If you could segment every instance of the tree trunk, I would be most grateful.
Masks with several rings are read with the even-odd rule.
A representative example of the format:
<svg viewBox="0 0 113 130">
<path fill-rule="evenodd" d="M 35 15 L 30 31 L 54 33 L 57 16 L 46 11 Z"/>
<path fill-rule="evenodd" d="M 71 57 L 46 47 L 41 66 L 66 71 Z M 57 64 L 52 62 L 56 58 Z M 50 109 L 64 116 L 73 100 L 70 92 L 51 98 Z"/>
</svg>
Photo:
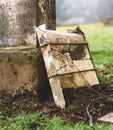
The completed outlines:
<svg viewBox="0 0 113 130">
<path fill-rule="evenodd" d="M 46 24 L 47 29 L 51 29 L 55 30 L 56 28 L 56 5 L 55 0 L 37 0 L 37 23 L 36 21 L 37 26 L 41 25 L 42 24 Z"/>
</svg>

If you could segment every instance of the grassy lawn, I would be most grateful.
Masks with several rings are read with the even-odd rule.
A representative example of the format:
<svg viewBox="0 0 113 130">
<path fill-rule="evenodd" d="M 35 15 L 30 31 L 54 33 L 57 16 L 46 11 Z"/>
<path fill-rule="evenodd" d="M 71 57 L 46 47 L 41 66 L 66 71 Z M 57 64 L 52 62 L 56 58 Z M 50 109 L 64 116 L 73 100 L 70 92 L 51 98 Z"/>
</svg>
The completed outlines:
<svg viewBox="0 0 113 130">
<path fill-rule="evenodd" d="M 113 130 L 113 125 L 111 124 L 106 124 L 100 125 L 96 124 L 92 127 L 91 127 L 87 124 L 83 122 L 77 123 L 78 124 L 74 124 L 68 123 L 70 124 L 65 124 L 61 118 L 59 117 L 54 117 L 53 119 L 49 119 L 47 115 L 44 115 L 40 113 L 36 112 L 37 113 L 25 115 L 21 114 L 15 118 L 11 119 L 12 118 L 4 117 L 0 116 L 0 130 Z"/>
<path fill-rule="evenodd" d="M 109 26 L 97 25 L 88 25 L 86 26 L 81 26 L 81 29 L 85 32 L 87 41 L 88 41 L 90 50 L 96 67 L 98 71 L 100 80 L 101 80 L 102 84 L 110 84 L 113 88 L 113 27 Z M 25 114 L 21 114 L 14 118 L 7 117 L 0 114 L 0 130 L 113 130 L 113 125 L 111 124 L 96 124 L 92 127 L 91 127 L 87 124 L 82 122 L 75 124 L 70 123 L 66 124 L 65 123 L 60 117 L 49 118 L 49 116 L 38 112 L 36 112 L 36 113 L 24 115 Z M 74 28 L 74 26 L 68 26 L 70 27 L 65 26 L 67 27 L 58 27 L 57 30 L 61 31 L 65 31 L 68 29 Z"/>
<path fill-rule="evenodd" d="M 89 43 L 89 45 L 91 52 L 96 68 L 100 71 L 104 71 L 104 75 L 99 75 L 102 83 L 105 84 L 111 84 L 113 87 L 113 27 L 108 27 L 104 26 L 100 28 L 90 29 L 84 29 L 84 31 L 86 34 L 87 39 Z"/>
</svg>

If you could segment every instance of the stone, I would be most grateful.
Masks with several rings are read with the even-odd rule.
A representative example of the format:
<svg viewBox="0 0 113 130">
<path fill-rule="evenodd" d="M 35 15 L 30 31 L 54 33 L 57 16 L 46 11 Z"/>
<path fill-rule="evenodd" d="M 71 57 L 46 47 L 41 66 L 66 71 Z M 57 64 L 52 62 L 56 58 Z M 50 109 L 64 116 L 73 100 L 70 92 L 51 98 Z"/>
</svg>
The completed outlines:
<svg viewBox="0 0 113 130">
<path fill-rule="evenodd" d="M 113 123 L 113 112 L 111 112 L 107 114 L 102 117 L 98 118 L 98 121 L 105 122 Z"/>
<path fill-rule="evenodd" d="M 35 44 L 36 42 L 35 37 L 35 33 L 34 29 L 36 24 L 36 1 L 34 0 L 0 0 L 0 46 L 6 47 L 9 46 L 18 46 L 22 45 Z"/>
<path fill-rule="evenodd" d="M 4 48 L 0 50 L 0 91 L 4 90 L 7 91 L 11 92 L 16 90 L 18 88 L 22 89 L 22 88 L 26 89 L 30 91 L 32 90 L 36 90 L 37 92 L 37 77 L 39 73 L 37 71 L 37 66 L 36 64 L 39 53 L 37 49 L 32 47 L 28 47 L 24 48 L 20 47 L 16 48 L 16 47 L 13 48 L 9 47 L 11 48 L 7 47 L 9 48 Z"/>
</svg>

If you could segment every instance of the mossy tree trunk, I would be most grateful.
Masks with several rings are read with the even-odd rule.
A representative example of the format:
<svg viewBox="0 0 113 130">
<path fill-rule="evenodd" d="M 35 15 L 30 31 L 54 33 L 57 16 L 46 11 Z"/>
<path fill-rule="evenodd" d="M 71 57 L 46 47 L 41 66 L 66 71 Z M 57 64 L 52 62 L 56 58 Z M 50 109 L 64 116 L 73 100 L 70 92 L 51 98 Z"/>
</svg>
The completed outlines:
<svg viewBox="0 0 113 130">
<path fill-rule="evenodd" d="M 38 26 L 45 23 L 47 28 L 47 29 L 51 29 L 55 30 L 56 28 L 56 4 L 55 0 L 37 0 L 37 26 Z"/>
</svg>

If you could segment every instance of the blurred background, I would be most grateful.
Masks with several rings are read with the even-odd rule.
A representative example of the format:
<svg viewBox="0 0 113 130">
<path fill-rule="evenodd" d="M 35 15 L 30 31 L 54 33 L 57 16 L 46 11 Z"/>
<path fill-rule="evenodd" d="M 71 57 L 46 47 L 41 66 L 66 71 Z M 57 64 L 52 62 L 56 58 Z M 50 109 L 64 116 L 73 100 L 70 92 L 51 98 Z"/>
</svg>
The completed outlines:
<svg viewBox="0 0 113 130">
<path fill-rule="evenodd" d="M 113 0 L 56 0 L 56 11 L 57 21 L 57 25 L 78 25 L 82 24 L 101 23 L 105 21 L 105 20 L 109 18 L 113 18 Z"/>
</svg>

